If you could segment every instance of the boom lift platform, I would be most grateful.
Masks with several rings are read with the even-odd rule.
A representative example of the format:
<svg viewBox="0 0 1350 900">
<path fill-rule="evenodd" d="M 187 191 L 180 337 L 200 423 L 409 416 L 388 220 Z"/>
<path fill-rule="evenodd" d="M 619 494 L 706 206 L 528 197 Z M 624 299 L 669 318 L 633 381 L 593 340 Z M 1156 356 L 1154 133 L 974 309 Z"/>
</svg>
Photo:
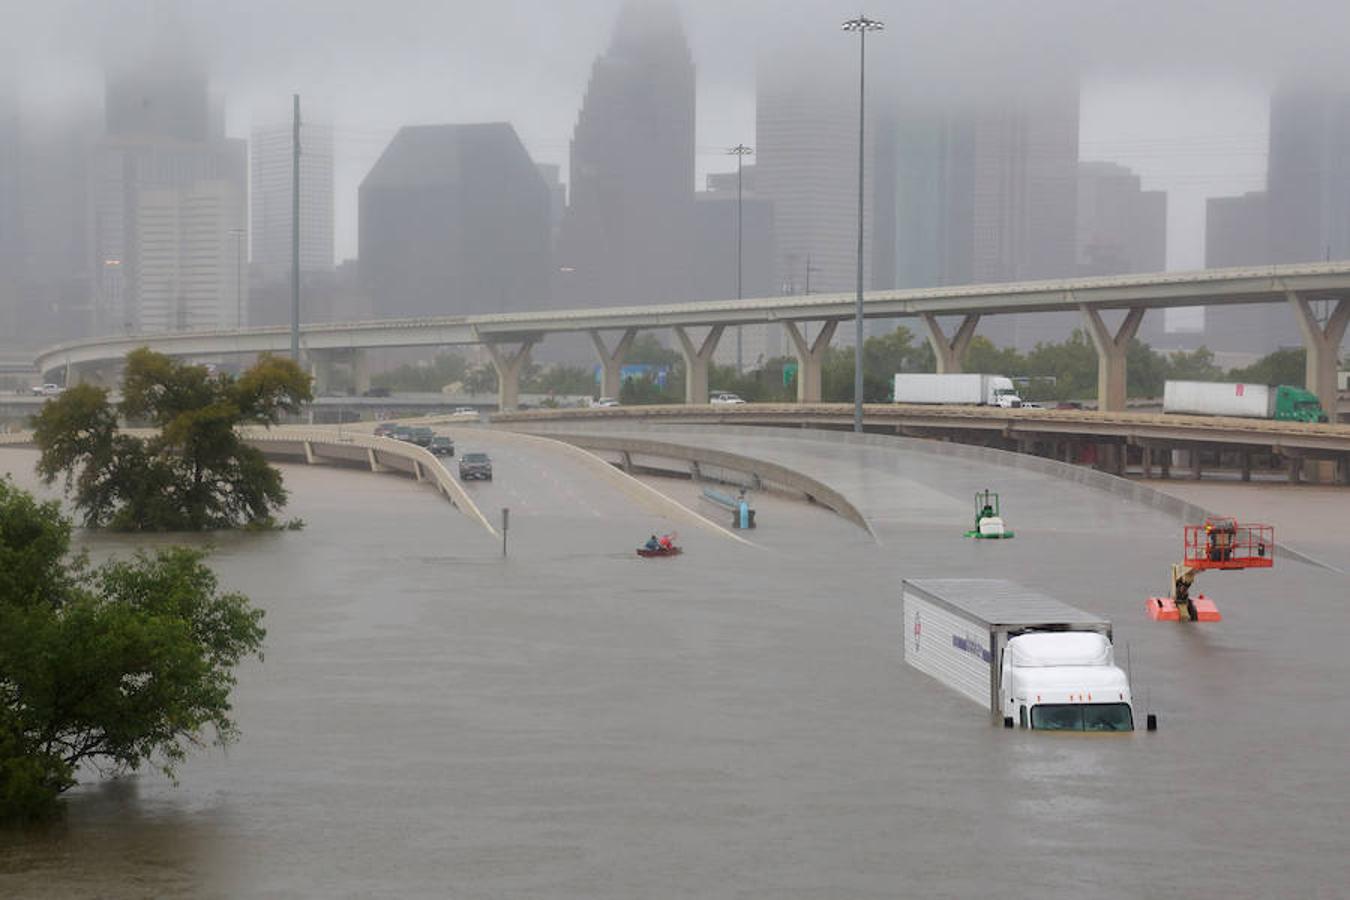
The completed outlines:
<svg viewBox="0 0 1350 900">
<path fill-rule="evenodd" d="M 1155 621 L 1222 621 L 1214 601 L 1202 594 L 1192 594 L 1191 589 L 1198 574 L 1206 570 L 1243 570 L 1253 568 L 1269 568 L 1273 566 L 1275 542 L 1272 526 L 1260 524 L 1241 524 L 1228 516 L 1211 516 L 1202 525 L 1185 525 L 1183 560 L 1171 566 L 1171 592 L 1169 597 L 1150 597 L 1147 603 L 1148 616 Z"/>
</svg>

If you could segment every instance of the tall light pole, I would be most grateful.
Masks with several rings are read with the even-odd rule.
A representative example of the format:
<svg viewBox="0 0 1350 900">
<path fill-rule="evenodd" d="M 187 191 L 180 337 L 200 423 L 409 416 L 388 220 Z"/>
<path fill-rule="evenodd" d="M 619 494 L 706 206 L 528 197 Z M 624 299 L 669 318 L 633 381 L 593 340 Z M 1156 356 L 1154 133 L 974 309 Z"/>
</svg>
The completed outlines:
<svg viewBox="0 0 1350 900">
<path fill-rule="evenodd" d="M 736 297 L 739 301 L 743 295 L 743 261 L 742 248 L 743 240 L 742 211 L 743 189 L 742 185 L 744 157 L 753 153 L 753 149 L 741 143 L 726 152 L 737 157 L 737 203 L 736 226 L 737 270 L 737 286 Z M 736 331 L 736 366 L 738 375 L 743 374 L 743 342 L 742 338 L 743 326 L 738 324 Z"/>
<path fill-rule="evenodd" d="M 296 93 L 293 97 L 292 183 L 292 261 L 290 354 L 293 362 L 300 364 L 299 329 L 300 307 L 300 217 L 301 128 L 300 95 Z"/>
<path fill-rule="evenodd" d="M 884 30 L 884 23 L 861 14 L 856 18 L 845 21 L 841 26 L 844 31 L 858 33 L 860 38 L 859 100 L 858 185 L 858 222 L 857 237 L 855 361 L 854 394 L 854 432 L 863 432 L 863 355 L 864 333 L 863 323 L 864 251 L 864 191 L 865 137 L 865 41 L 867 32 Z"/>
</svg>

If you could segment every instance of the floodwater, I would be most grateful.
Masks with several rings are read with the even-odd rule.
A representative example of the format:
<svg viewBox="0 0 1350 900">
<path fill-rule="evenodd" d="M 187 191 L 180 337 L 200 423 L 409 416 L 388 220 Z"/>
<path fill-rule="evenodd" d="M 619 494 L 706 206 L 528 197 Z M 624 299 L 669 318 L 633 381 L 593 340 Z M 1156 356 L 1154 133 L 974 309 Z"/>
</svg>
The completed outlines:
<svg viewBox="0 0 1350 900">
<path fill-rule="evenodd" d="M 457 429 L 458 450 L 489 449 L 497 480 L 469 487 L 491 518 L 511 507 L 510 552 L 428 489 L 390 475 L 288 465 L 284 472 L 305 531 L 219 538 L 214 563 L 226 588 L 243 591 L 267 611 L 266 661 L 245 664 L 234 700 L 243 738 L 227 751 L 201 751 L 182 767 L 178 787 L 151 772 L 101 784 L 94 776 L 69 794 L 61 822 L 0 835 L 0 897 L 788 897 L 1344 897 L 1350 880 L 1350 662 L 1347 576 L 1283 560 L 1271 571 L 1201 577 L 1227 618 L 1215 626 L 1148 622 L 1143 598 L 1163 589 L 1180 541 L 1180 523 L 1116 497 L 1033 474 L 912 453 L 738 437 L 740 450 L 789 457 L 864 498 L 879 539 L 807 505 L 766 498 L 750 546 L 666 520 L 564 455 Z M 1004 732 L 976 705 L 904 665 L 899 638 L 899 578 L 967 574 L 1015 578 L 1116 621 L 1118 644 L 1127 645 L 1140 702 L 1161 716 L 1160 731 L 1120 737 Z M 1015 541 L 963 541 L 974 489 L 1000 488 Z M 640 562 L 632 549 L 652 531 L 679 526 L 685 556 Z M 28 483 L 32 453 L 0 450 L 0 465 Z M 130 551 L 131 538 L 88 536 L 95 554 Z"/>
</svg>

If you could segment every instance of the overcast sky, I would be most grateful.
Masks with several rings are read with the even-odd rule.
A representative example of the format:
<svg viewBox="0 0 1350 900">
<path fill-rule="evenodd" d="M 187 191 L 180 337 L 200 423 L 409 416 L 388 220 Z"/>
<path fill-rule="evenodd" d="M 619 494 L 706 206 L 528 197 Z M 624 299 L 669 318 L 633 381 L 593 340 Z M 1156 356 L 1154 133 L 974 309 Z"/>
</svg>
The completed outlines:
<svg viewBox="0 0 1350 900">
<path fill-rule="evenodd" d="M 507 119 L 514 124 L 536 161 L 567 164 L 567 147 L 592 62 L 605 48 L 621 0 L 21 0 L 4 0 L 0 77 L 18 80 L 29 110 L 100 97 L 104 61 L 137 49 L 148 13 L 156 6 L 181 10 L 210 63 L 214 88 L 227 96 L 230 133 L 245 137 L 253 120 L 280 118 L 293 91 L 332 113 L 338 143 L 338 257 L 355 256 L 356 187 L 398 125 Z M 873 79 L 977 79 L 988 70 L 1028 72 L 1046 55 L 1072 54 L 1084 69 L 1081 158 L 1118 160 L 1143 175 L 1146 187 L 1170 191 L 1169 268 L 1202 266 L 1204 198 L 1260 188 L 1264 185 L 1267 87 L 1278 77 L 1315 77 L 1345 82 L 1348 65 L 1341 44 L 1350 30 L 1350 3 L 1321 0 L 1130 0 L 877 0 L 866 5 L 868 14 L 886 21 L 887 31 L 868 42 Z M 699 174 L 729 168 L 721 148 L 754 140 L 754 60 L 765 53 L 831 54 L 846 66 L 857 43 L 838 31 L 839 21 L 857 13 L 856 4 L 814 0 L 681 0 L 698 76 Z"/>
</svg>

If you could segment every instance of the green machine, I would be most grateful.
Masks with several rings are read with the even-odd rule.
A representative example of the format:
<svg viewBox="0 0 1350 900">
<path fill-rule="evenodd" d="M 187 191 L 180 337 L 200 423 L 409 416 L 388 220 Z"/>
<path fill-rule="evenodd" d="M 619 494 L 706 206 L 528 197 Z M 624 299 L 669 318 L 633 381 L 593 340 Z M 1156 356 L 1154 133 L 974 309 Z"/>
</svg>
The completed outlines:
<svg viewBox="0 0 1350 900">
<path fill-rule="evenodd" d="M 986 490 L 975 494 L 975 528 L 964 533 L 964 536 L 979 539 L 1010 539 L 1014 537 L 1014 532 L 1007 528 L 1001 515 L 999 494 Z"/>
</svg>

